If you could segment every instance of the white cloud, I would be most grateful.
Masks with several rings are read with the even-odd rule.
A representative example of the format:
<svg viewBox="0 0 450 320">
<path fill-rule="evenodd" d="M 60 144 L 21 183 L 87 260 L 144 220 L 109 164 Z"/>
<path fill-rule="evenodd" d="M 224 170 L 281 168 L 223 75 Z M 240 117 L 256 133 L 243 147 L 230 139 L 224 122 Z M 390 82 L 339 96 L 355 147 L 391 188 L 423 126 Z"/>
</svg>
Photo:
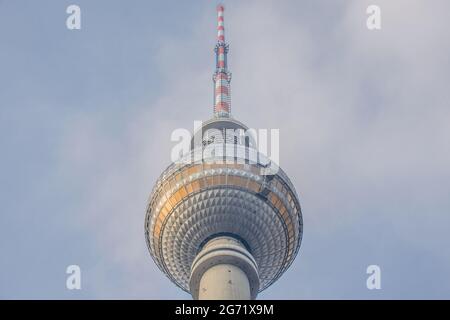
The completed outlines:
<svg viewBox="0 0 450 320">
<path fill-rule="evenodd" d="M 446 2 L 380 1 L 382 16 L 382 31 L 370 31 L 365 28 L 365 9 L 370 2 L 358 1 L 345 2 L 332 18 L 324 19 L 320 30 L 311 29 L 310 24 L 333 7 L 306 5 L 296 2 L 272 2 L 268 1 L 229 3 L 225 14 L 226 36 L 231 45 L 230 67 L 234 74 L 232 85 L 232 113 L 251 127 L 281 128 L 281 165 L 292 178 L 301 196 L 305 219 L 305 239 L 293 269 L 265 294 L 265 298 L 324 297 L 357 297 L 361 292 L 356 283 L 362 275 L 350 275 L 322 280 L 315 264 L 332 264 L 338 246 L 343 260 L 360 259 L 363 278 L 366 258 L 372 251 L 378 259 L 394 260 L 399 272 L 405 262 L 399 253 L 406 245 L 428 252 L 448 265 L 450 261 L 441 248 L 449 239 L 445 232 L 450 204 L 443 189 L 448 190 L 449 165 L 448 90 L 449 77 L 447 24 L 445 14 L 450 8 Z M 170 132 L 177 127 L 191 128 L 194 120 L 207 117 L 212 113 L 212 56 L 213 32 L 203 31 L 215 25 L 213 7 L 205 9 L 202 20 L 187 22 L 194 31 L 188 40 L 167 39 L 155 57 L 160 64 L 164 85 L 158 101 L 149 101 L 127 116 L 118 130 L 111 131 L 108 115 L 80 116 L 67 131 L 60 164 L 68 168 L 67 176 L 82 185 L 89 198 L 80 206 L 79 225 L 95 234 L 95 248 L 102 256 L 92 270 L 99 277 L 110 264 L 124 272 L 127 291 L 106 279 L 97 283 L 97 297 L 173 297 L 177 289 L 164 280 L 146 252 L 143 230 L 146 199 L 156 178 L 169 162 L 170 148 Z M 402 297 L 403 287 L 393 285 L 387 295 Z M 348 265 L 341 261 L 335 272 L 343 271 Z M 381 241 L 376 237 L 380 234 L 391 237 Z M 343 281 L 347 281 L 347 291 L 342 292 Z M 368 252 L 362 254 L 362 244 L 366 244 Z M 385 230 L 369 229 L 372 224 Z M 352 243 L 360 236 L 361 244 Z M 321 255 L 314 251 L 321 248 Z M 297 15 L 292 12 L 305 11 Z"/>
</svg>

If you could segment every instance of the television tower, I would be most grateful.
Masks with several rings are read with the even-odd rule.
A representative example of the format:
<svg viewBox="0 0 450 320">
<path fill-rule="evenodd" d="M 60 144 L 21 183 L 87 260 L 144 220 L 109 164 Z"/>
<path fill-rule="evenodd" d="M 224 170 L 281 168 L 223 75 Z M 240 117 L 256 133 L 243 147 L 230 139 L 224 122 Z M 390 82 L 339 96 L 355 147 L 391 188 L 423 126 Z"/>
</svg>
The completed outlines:
<svg viewBox="0 0 450 320">
<path fill-rule="evenodd" d="M 145 221 L 145 235 L 148 248 L 154 261 L 172 282 L 192 295 L 194 299 L 209 299 L 246 300 L 255 299 L 258 293 L 273 284 L 293 262 L 300 247 L 303 229 L 302 216 L 299 200 L 294 187 L 286 174 L 264 154 L 259 152 L 254 139 L 246 126 L 231 116 L 230 89 L 231 74 L 228 69 L 227 58 L 229 47 L 225 40 L 224 17 L 224 7 L 220 4 L 217 8 L 217 19 L 216 70 L 213 77 L 214 85 L 214 117 L 205 122 L 192 138 L 190 152 L 169 166 L 158 179 L 150 196 Z"/>
</svg>

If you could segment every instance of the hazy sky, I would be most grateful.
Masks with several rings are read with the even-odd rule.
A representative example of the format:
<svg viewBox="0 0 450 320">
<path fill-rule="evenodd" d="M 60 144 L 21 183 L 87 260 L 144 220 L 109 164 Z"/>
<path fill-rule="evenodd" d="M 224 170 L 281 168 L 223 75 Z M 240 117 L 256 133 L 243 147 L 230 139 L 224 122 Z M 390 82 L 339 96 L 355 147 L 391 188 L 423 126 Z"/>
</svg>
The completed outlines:
<svg viewBox="0 0 450 320">
<path fill-rule="evenodd" d="M 225 1 L 226 38 L 230 45 L 229 65 L 232 72 L 232 114 L 251 128 L 280 128 L 281 164 L 299 193 L 304 217 L 304 235 L 300 252 L 291 268 L 272 286 L 258 296 L 262 299 L 378 298 L 450 298 L 450 42 L 449 1 L 432 0 L 256 1 Z M 0 0 L 0 294 L 0 298 L 125 298 L 178 299 L 191 297 L 172 284 L 157 268 L 150 257 L 144 239 L 144 220 L 147 198 L 157 177 L 170 162 L 170 133 L 177 128 L 193 129 L 193 120 L 206 120 L 212 115 L 216 1 L 26 1 Z M 81 266 L 83 290 L 66 290 L 66 266 L 73 264 Z M 71 31 L 66 28 L 66 7 L 72 3 L 81 6 L 82 29 Z M 370 31 L 366 28 L 366 8 L 371 3 L 381 7 L 382 30 Z M 366 289 L 366 267 L 372 264 L 380 265 L 382 290 Z"/>
</svg>

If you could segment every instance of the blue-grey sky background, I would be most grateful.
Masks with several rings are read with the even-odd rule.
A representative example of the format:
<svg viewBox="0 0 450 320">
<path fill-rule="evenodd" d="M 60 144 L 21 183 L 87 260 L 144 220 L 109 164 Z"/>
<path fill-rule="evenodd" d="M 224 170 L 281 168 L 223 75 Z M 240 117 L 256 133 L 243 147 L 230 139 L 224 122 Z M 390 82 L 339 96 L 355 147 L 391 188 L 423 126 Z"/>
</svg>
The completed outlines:
<svg viewBox="0 0 450 320">
<path fill-rule="evenodd" d="M 232 111 L 235 117 L 253 128 L 280 128 L 281 163 L 299 192 L 304 216 L 304 235 L 300 252 L 291 268 L 272 286 L 258 296 L 262 299 L 335 299 L 450 298 L 450 20 L 450 2 L 442 0 L 252 1 L 225 1 L 226 38 L 230 45 L 229 65 L 232 72 Z M 215 1 L 26 1 L 0 0 L 0 298 L 123 299 L 190 299 L 155 267 L 144 242 L 144 220 L 147 198 L 158 175 L 170 163 L 170 132 L 177 128 L 193 129 L 193 121 L 212 117 L 212 80 L 216 22 Z M 366 8 L 370 3 L 381 6 L 382 30 L 370 32 L 366 27 Z M 66 266 L 77 263 L 82 269 L 82 290 L 66 290 Z M 72 3 L 81 6 L 82 30 L 71 31 L 66 28 L 66 7 Z M 366 268 L 373 263 L 382 267 L 382 290 L 366 289 Z"/>
</svg>

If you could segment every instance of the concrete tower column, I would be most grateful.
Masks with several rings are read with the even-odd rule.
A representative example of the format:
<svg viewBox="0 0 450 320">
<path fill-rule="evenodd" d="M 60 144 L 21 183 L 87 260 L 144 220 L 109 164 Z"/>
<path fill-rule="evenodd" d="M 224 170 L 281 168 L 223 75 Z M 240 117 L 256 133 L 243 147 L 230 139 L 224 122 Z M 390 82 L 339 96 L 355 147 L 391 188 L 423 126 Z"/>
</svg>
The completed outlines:
<svg viewBox="0 0 450 320">
<path fill-rule="evenodd" d="M 222 236 L 211 239 L 201 250 L 196 257 L 191 267 L 190 286 L 190 290 L 194 299 L 203 300 L 248 300 L 255 299 L 259 290 L 259 281 L 257 265 L 253 257 L 243 244 L 238 240 L 232 237 L 225 236 Z"/>
</svg>

